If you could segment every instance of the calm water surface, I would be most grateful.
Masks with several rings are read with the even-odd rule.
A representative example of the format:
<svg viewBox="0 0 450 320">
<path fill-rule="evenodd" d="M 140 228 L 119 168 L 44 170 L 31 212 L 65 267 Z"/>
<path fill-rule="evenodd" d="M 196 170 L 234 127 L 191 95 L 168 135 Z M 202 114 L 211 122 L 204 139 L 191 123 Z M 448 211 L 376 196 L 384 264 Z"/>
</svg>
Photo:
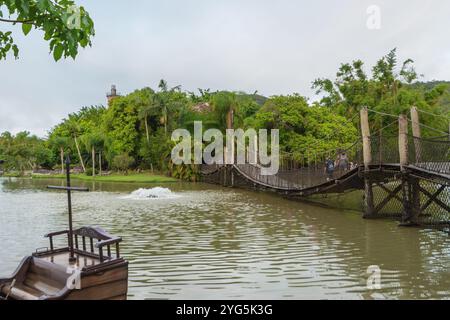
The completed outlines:
<svg viewBox="0 0 450 320">
<path fill-rule="evenodd" d="M 200 184 L 142 185 L 74 182 L 79 186 L 85 185 L 96 191 L 74 194 L 74 226 L 98 225 L 115 235 L 123 236 L 122 255 L 130 261 L 129 299 L 342 299 L 416 298 L 425 299 L 450 299 L 450 240 L 448 234 L 430 230 L 399 228 L 395 222 L 383 220 L 363 220 L 357 212 L 329 209 L 286 200 L 274 195 Z M 23 257 L 38 248 L 48 246 L 43 234 L 67 228 L 66 197 L 64 193 L 45 190 L 47 184 L 61 184 L 60 180 L 0 179 L 0 277 L 10 275 Z M 377 265 L 382 269 L 381 290 L 366 290 L 367 268 L 371 265 Z M 158 186 L 170 188 L 171 194 L 161 194 L 159 198 L 143 199 L 130 193 L 141 187 L 150 188 Z"/>
</svg>

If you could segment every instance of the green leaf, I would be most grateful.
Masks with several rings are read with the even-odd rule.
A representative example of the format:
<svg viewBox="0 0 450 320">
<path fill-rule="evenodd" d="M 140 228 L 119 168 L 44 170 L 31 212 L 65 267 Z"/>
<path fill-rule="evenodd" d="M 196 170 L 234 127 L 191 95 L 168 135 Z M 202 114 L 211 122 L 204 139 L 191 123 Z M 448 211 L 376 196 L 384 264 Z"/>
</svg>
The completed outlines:
<svg viewBox="0 0 450 320">
<path fill-rule="evenodd" d="M 63 45 L 60 43 L 58 43 L 54 49 L 53 54 L 53 58 L 54 56 L 55 61 L 59 61 L 61 59 L 64 49 Z"/>
<path fill-rule="evenodd" d="M 15 45 L 13 45 L 12 48 L 14 55 L 15 59 L 16 59 L 18 58 L 19 50 L 17 46 Z"/>
<path fill-rule="evenodd" d="M 25 35 L 29 35 L 27 34 L 31 31 L 32 27 L 32 24 L 23 23 L 22 26 L 22 30 L 24 34 Z"/>
</svg>

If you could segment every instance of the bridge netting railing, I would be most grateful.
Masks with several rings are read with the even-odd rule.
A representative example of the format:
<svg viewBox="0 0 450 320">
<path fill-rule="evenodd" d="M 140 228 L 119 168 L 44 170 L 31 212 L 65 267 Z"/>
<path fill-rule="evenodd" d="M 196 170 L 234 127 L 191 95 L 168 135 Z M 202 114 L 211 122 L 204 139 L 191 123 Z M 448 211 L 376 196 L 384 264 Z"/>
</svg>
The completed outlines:
<svg viewBox="0 0 450 320">
<path fill-rule="evenodd" d="M 266 167 L 257 160 L 258 158 L 253 151 L 247 150 L 245 163 L 235 163 L 234 166 L 243 174 L 255 182 L 268 187 L 272 187 L 281 189 L 298 190 L 305 189 L 323 184 L 329 181 L 337 179 L 362 164 L 362 142 L 359 138 L 356 142 L 337 148 L 323 152 L 306 151 L 302 154 L 298 153 L 294 153 L 280 152 L 279 159 L 279 167 L 275 174 L 263 174 L 262 168 Z M 216 173 L 226 166 L 223 164 L 215 164 L 207 165 L 205 164 L 201 166 L 201 175 L 206 176 L 214 174 L 218 179 L 221 175 Z M 327 165 L 332 162 L 332 168 L 327 170 Z"/>
<path fill-rule="evenodd" d="M 450 174 L 450 140 L 441 137 L 437 138 L 417 138 L 419 137 L 408 136 L 408 154 L 409 164 L 430 171 L 443 174 Z"/>
<path fill-rule="evenodd" d="M 398 135 L 386 135 L 378 134 L 370 137 L 371 150 L 371 154 L 372 158 L 371 164 L 375 165 L 388 164 L 392 164 L 399 163 L 400 159 L 399 155 L 398 140 Z"/>
<path fill-rule="evenodd" d="M 300 190 L 320 185 L 329 181 L 339 178 L 349 171 L 358 167 L 362 162 L 362 142 L 359 140 L 354 143 L 343 147 L 320 153 L 308 152 L 300 154 L 281 152 L 279 159 L 279 168 L 277 173 L 273 175 L 263 175 L 261 169 L 263 165 L 257 164 L 237 164 L 238 169 L 253 180 L 261 183 L 267 186 L 284 189 L 296 189 Z M 327 170 L 327 165 L 331 162 L 333 168 Z"/>
</svg>

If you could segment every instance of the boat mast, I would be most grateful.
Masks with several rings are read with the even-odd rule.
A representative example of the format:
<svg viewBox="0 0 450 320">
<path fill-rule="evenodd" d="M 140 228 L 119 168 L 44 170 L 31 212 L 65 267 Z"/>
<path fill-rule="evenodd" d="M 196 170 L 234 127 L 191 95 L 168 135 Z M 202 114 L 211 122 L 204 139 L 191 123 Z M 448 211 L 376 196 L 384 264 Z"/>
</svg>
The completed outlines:
<svg viewBox="0 0 450 320">
<path fill-rule="evenodd" d="M 75 262 L 76 260 L 75 255 L 74 257 L 73 236 L 73 231 L 72 214 L 71 193 L 70 171 L 70 159 L 69 155 L 68 155 L 65 162 L 66 168 L 66 184 L 67 190 L 68 204 L 69 226 L 69 245 L 70 253 L 69 262 Z"/>
<path fill-rule="evenodd" d="M 70 253 L 69 258 L 70 263 L 76 262 L 76 259 L 74 251 L 73 240 L 73 231 L 72 212 L 71 191 L 89 191 L 89 188 L 80 188 L 71 186 L 70 175 L 70 166 L 71 162 L 70 160 L 70 156 L 68 155 L 65 162 L 66 170 L 66 187 L 56 186 L 48 186 L 47 188 L 51 189 L 60 190 L 67 190 L 68 206 L 69 223 L 68 238 L 68 244 Z"/>
</svg>

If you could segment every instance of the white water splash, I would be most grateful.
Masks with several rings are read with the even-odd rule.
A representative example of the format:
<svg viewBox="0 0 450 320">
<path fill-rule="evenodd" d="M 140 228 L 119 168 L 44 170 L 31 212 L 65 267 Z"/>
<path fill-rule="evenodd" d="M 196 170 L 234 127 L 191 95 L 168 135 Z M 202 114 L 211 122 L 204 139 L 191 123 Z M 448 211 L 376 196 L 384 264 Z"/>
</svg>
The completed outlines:
<svg viewBox="0 0 450 320">
<path fill-rule="evenodd" d="M 142 188 L 141 188 L 132 192 L 130 195 L 123 197 L 125 199 L 139 200 L 156 199 L 171 199 L 181 197 L 178 195 L 173 193 L 170 189 L 161 187 L 156 187 L 148 189 Z"/>
</svg>

